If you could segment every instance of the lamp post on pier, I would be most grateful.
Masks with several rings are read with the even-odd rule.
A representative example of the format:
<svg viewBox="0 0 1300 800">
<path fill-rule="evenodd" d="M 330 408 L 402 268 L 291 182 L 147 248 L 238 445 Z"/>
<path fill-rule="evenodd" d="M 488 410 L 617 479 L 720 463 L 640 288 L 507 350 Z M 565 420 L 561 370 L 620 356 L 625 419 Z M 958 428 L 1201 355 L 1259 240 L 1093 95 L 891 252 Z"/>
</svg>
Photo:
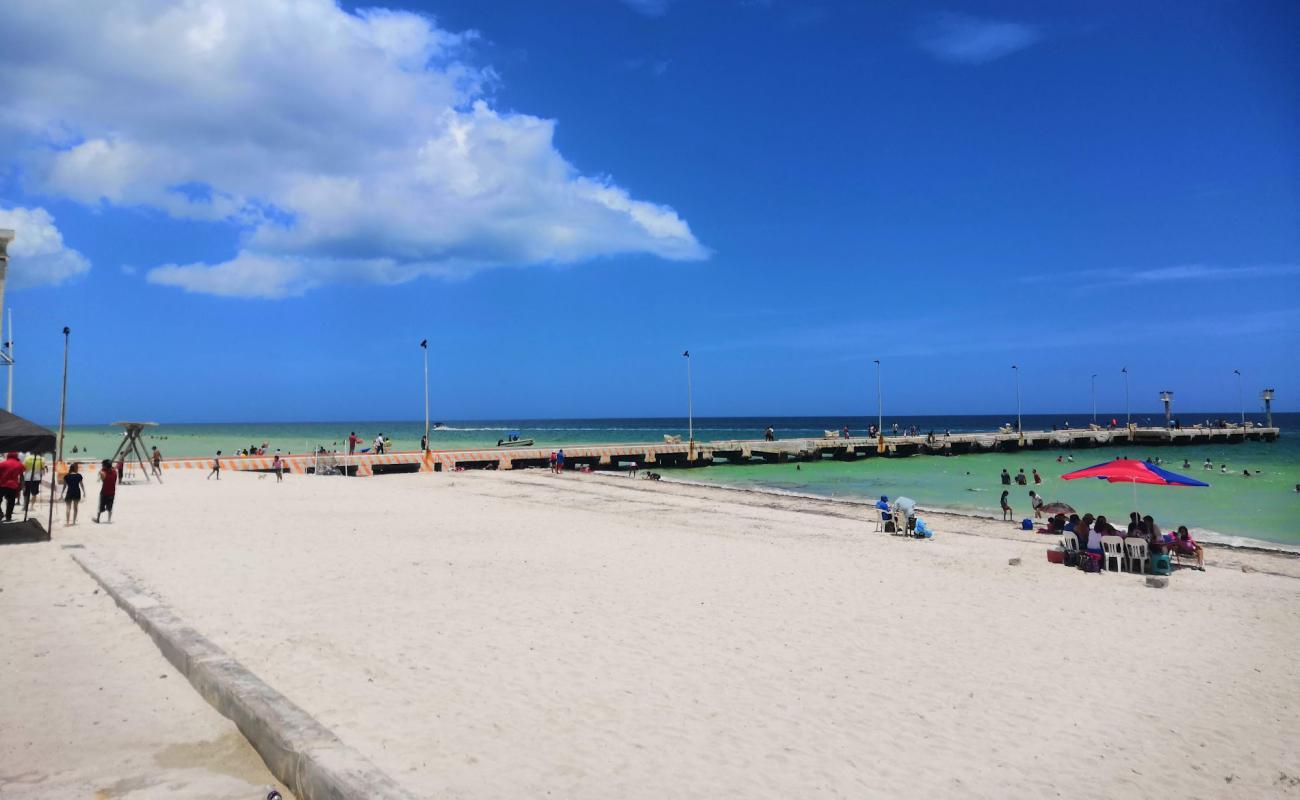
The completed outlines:
<svg viewBox="0 0 1300 800">
<path fill-rule="evenodd" d="M 1022 424 L 1020 388 L 1019 377 L 1019 366 L 1013 364 L 1011 368 L 1014 372 L 1015 376 L 1015 385 L 1017 409 L 1017 433 L 1023 437 L 1023 429 Z"/>
<path fill-rule="evenodd" d="M 423 352 L 424 382 L 424 426 L 423 449 L 427 451 L 430 445 L 429 436 L 430 432 L 429 411 L 428 362 L 428 341 L 425 339 L 420 342 L 420 346 Z"/>
<path fill-rule="evenodd" d="M 690 451 L 693 451 L 693 407 L 691 365 L 689 349 L 683 352 L 683 357 L 686 359 L 688 392 L 688 441 Z"/>
<path fill-rule="evenodd" d="M 1129 374 L 1126 366 L 1120 370 L 1124 376 L 1125 390 L 1126 427 L 1126 430 L 1131 430 L 1131 415 L 1130 406 L 1129 383 Z"/>
<path fill-rule="evenodd" d="M 1174 392 L 1169 390 L 1160 391 L 1160 397 L 1164 406 L 1165 424 L 1166 429 L 1172 428 L 1171 411 L 1171 405 Z"/>
<path fill-rule="evenodd" d="M 1245 428 L 1244 403 L 1244 395 L 1242 387 L 1242 375 L 1239 369 L 1234 369 L 1233 372 L 1237 377 L 1239 396 L 1240 419 L 1242 427 Z"/>
<path fill-rule="evenodd" d="M 1092 424 L 1096 426 L 1097 420 L 1095 390 L 1095 382 L 1098 375 L 1096 374 L 1092 374 L 1091 379 L 1091 391 L 1092 413 Z"/>
<path fill-rule="evenodd" d="M 878 359 L 874 359 L 876 371 L 878 418 L 877 435 L 883 435 L 883 412 L 881 384 L 881 361 Z"/>
</svg>

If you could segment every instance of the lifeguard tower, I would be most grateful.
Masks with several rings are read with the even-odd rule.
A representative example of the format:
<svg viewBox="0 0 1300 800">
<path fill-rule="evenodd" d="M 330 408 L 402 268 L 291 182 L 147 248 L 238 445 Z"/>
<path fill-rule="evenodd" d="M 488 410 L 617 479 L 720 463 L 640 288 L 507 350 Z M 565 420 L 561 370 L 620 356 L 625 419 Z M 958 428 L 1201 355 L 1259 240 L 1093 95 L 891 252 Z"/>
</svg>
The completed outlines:
<svg viewBox="0 0 1300 800">
<path fill-rule="evenodd" d="M 147 480 L 155 478 L 161 483 L 161 475 L 153 476 L 141 437 L 143 430 L 147 427 L 157 427 L 158 423 L 154 422 L 128 422 L 124 421 L 110 423 L 114 426 L 119 426 L 124 428 L 123 440 L 112 457 L 112 463 L 116 464 L 120 460 L 124 463 L 134 457 L 143 470 Z"/>
</svg>

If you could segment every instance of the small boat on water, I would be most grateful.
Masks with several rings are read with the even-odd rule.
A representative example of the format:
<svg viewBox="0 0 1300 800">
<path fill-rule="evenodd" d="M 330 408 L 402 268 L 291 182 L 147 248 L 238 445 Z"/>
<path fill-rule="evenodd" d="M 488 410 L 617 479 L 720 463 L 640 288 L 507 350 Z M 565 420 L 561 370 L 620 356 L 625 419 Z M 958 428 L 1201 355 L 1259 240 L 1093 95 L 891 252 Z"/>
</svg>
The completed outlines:
<svg viewBox="0 0 1300 800">
<path fill-rule="evenodd" d="M 448 430 L 447 426 L 441 422 L 437 422 L 432 425 L 432 430 Z"/>
<path fill-rule="evenodd" d="M 528 447 L 534 444 L 534 439 L 521 439 L 518 431 L 507 432 L 507 437 L 498 440 L 497 447 Z"/>
</svg>

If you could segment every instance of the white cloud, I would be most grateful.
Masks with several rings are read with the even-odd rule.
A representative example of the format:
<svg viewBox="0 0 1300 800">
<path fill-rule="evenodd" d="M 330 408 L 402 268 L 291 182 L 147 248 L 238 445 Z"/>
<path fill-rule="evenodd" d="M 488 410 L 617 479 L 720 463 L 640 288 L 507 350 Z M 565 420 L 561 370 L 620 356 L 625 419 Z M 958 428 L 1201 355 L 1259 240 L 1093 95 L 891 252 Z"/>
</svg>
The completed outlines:
<svg viewBox="0 0 1300 800">
<path fill-rule="evenodd" d="M 498 80 L 490 68 L 469 63 L 474 34 L 443 31 L 428 17 L 386 10 L 343 11 L 330 0 L 127 0 L 114 4 L 61 0 L 19 0 L 9 3 L 0 33 L 0 95 L 6 98 L 0 138 L 20 143 L 15 159 L 33 189 L 93 204 L 153 207 L 175 217 L 230 222 L 242 232 L 243 250 L 227 264 L 166 265 L 149 272 L 150 281 L 218 294 L 276 297 L 339 281 L 400 282 L 424 275 L 463 275 L 488 267 L 575 262 L 624 253 L 647 253 L 674 260 L 702 259 L 708 254 L 673 208 L 637 199 L 607 177 L 583 175 L 554 147 L 555 121 L 492 109 L 487 90 Z"/>
<path fill-rule="evenodd" d="M 14 208 L 0 208 L 0 229 L 14 229 L 15 237 L 8 247 L 9 262 L 7 285 L 14 289 L 58 284 L 89 271 L 91 264 L 81 253 L 64 245 L 62 235 L 55 225 L 53 218 L 44 208 Z"/>
<path fill-rule="evenodd" d="M 936 16 L 918 28 L 915 38 L 920 47 L 934 57 L 944 61 L 963 64 L 981 64 L 1001 58 L 1031 46 L 1041 39 L 1042 33 L 1037 27 L 1022 23 L 984 19 L 958 13 L 945 13 Z"/>
<path fill-rule="evenodd" d="M 1091 289 L 1154 284 L 1176 284 L 1197 281 L 1220 281 L 1226 286 L 1236 286 L 1247 280 L 1293 276 L 1300 275 L 1300 264 L 1269 264 L 1238 266 L 1220 266 L 1197 264 L 1141 269 L 1090 269 L 1061 274 L 1035 275 L 1022 278 L 1020 282 L 1033 284 L 1048 283 L 1073 289 Z"/>
</svg>

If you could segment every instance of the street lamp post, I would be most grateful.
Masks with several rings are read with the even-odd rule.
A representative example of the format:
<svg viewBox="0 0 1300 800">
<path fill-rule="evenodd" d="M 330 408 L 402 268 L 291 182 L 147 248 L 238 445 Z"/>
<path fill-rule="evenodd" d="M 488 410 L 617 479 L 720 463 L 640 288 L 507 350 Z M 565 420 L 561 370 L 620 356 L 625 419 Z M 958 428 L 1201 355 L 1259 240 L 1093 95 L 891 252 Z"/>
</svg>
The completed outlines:
<svg viewBox="0 0 1300 800">
<path fill-rule="evenodd" d="M 70 328 L 66 326 L 61 330 L 65 338 L 60 415 L 54 467 L 51 471 L 50 506 L 47 522 L 47 533 L 52 531 L 52 524 L 58 465 L 63 461 L 63 448 L 66 424 L 66 405 Z"/>
<path fill-rule="evenodd" d="M 428 361 L 428 341 L 425 339 L 421 341 L 420 346 L 423 352 L 424 384 L 424 448 L 427 452 L 430 444 L 429 439 L 430 430 L 429 415 Z"/>
<path fill-rule="evenodd" d="M 1017 433 L 1023 433 L 1021 409 L 1021 402 L 1019 378 L 1019 366 L 1013 364 L 1011 368 L 1013 369 L 1015 376 L 1015 383 L 1017 410 Z"/>
<path fill-rule="evenodd" d="M 1239 403 L 1241 424 L 1243 428 L 1245 427 L 1244 404 L 1244 396 L 1242 386 L 1242 375 L 1239 369 L 1234 369 L 1233 371 L 1237 378 L 1239 394 Z"/>
<path fill-rule="evenodd" d="M 1092 412 L 1092 424 L 1096 426 L 1097 420 L 1095 390 L 1095 381 L 1098 376 L 1097 374 L 1092 374 L 1091 379 L 1091 390 Z"/>
<path fill-rule="evenodd" d="M 683 356 L 686 360 L 687 371 L 688 395 L 688 441 L 690 444 L 690 449 L 693 450 L 693 407 L 692 386 L 691 365 L 689 349 L 683 352 Z"/>
<path fill-rule="evenodd" d="M 881 381 L 881 363 L 879 359 L 874 359 L 874 363 L 876 367 L 878 411 L 878 418 L 877 435 L 883 435 L 883 411 Z"/>
<path fill-rule="evenodd" d="M 1129 374 L 1126 366 L 1120 371 L 1124 374 L 1125 392 L 1126 426 L 1126 430 L 1131 430 L 1131 414 L 1130 407 L 1129 384 Z"/>
</svg>

